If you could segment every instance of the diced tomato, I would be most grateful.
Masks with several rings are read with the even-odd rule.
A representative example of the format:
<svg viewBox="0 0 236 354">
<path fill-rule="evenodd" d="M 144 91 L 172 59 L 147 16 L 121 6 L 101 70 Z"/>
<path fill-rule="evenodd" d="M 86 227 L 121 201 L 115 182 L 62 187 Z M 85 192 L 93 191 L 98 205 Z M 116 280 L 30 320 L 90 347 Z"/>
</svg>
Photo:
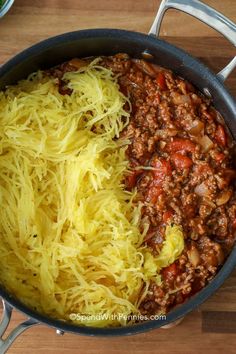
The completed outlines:
<svg viewBox="0 0 236 354">
<path fill-rule="evenodd" d="M 134 188 L 134 187 L 136 183 L 136 174 L 133 172 L 127 176 L 125 180 L 125 182 L 127 189 L 130 189 Z"/>
<path fill-rule="evenodd" d="M 184 213 L 185 217 L 190 218 L 192 218 L 196 216 L 196 208 L 194 206 L 186 205 L 183 210 L 184 210 Z"/>
<path fill-rule="evenodd" d="M 172 218 L 173 214 L 174 213 L 170 210 L 168 210 L 164 212 L 163 215 L 163 222 L 166 223 L 167 223 L 170 218 Z"/>
<path fill-rule="evenodd" d="M 196 145 L 190 140 L 189 139 L 175 138 L 173 141 L 167 144 L 167 150 L 171 152 L 182 152 L 184 153 L 189 152 L 193 153 L 195 151 Z"/>
<path fill-rule="evenodd" d="M 164 74 L 165 73 L 159 72 L 156 78 L 156 81 L 159 87 L 163 90 L 165 90 L 167 88 L 166 83 L 165 77 Z"/>
<path fill-rule="evenodd" d="M 172 263 L 172 264 L 162 270 L 162 275 L 165 281 L 169 283 L 173 283 L 175 279 L 178 274 L 178 271 L 176 263 Z"/>
<path fill-rule="evenodd" d="M 128 190 L 129 188 L 129 190 L 135 187 L 137 181 L 137 177 L 144 172 L 142 171 L 144 170 L 135 170 L 131 171 L 129 175 L 126 176 L 125 183 Z"/>
<path fill-rule="evenodd" d="M 166 176 L 170 176 L 172 172 L 172 170 L 170 162 L 164 159 L 160 159 L 157 157 L 155 157 L 152 161 L 150 165 L 156 169 L 152 171 L 154 179 L 155 179 L 155 184 L 161 184 Z"/>
<path fill-rule="evenodd" d="M 215 153 L 214 157 L 217 162 L 221 163 L 225 158 L 226 157 L 224 153 L 222 153 L 218 152 L 220 153 Z"/>
<path fill-rule="evenodd" d="M 159 196 L 162 194 L 163 190 L 161 186 L 152 185 L 152 183 L 148 190 L 146 198 L 147 201 L 153 204 L 155 204 L 157 201 Z"/>
<path fill-rule="evenodd" d="M 191 159 L 187 156 L 184 155 L 179 152 L 177 152 L 171 155 L 171 159 L 173 162 L 176 168 L 176 169 L 181 170 L 187 169 L 191 167 L 193 163 Z"/>
<path fill-rule="evenodd" d="M 232 227 L 235 229 L 236 229 L 236 216 L 232 223 Z"/>
<path fill-rule="evenodd" d="M 196 165 L 195 165 L 194 169 L 195 175 L 200 176 L 204 174 L 204 175 L 208 173 L 211 173 L 212 171 L 212 170 L 209 164 L 205 163 L 202 164 Z"/>
<path fill-rule="evenodd" d="M 217 127 L 215 134 L 215 139 L 218 144 L 223 147 L 225 147 L 227 143 L 227 138 L 225 130 L 223 126 L 219 124 Z"/>
</svg>

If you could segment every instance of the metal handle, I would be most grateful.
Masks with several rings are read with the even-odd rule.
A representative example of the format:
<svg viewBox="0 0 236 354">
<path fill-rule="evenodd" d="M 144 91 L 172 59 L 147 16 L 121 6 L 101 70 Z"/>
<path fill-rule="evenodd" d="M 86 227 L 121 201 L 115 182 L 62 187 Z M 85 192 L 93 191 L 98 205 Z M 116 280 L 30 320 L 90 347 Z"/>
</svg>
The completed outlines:
<svg viewBox="0 0 236 354">
<path fill-rule="evenodd" d="M 0 11 L 0 18 L 4 16 L 10 9 L 14 2 L 14 0 L 9 0 L 5 1 Z"/>
<path fill-rule="evenodd" d="M 153 35 L 158 36 L 160 31 L 161 24 L 165 13 L 167 9 L 173 8 L 184 12 L 198 19 L 206 24 L 211 27 L 215 29 L 225 37 L 236 47 L 236 26 L 233 22 L 217 11 L 209 6 L 197 0 L 162 0 L 156 16 L 148 35 Z M 236 66 L 236 55 L 231 62 L 216 75 L 222 81 L 224 81 Z"/>
<path fill-rule="evenodd" d="M 2 318 L 0 324 L 0 354 L 5 354 L 9 348 L 13 343 L 18 336 L 27 329 L 35 325 L 39 324 L 39 322 L 31 318 L 20 324 L 8 335 L 6 339 L 2 338 L 10 322 L 13 309 L 13 307 L 4 300 L 2 298 L 3 308 L 3 313 Z"/>
</svg>

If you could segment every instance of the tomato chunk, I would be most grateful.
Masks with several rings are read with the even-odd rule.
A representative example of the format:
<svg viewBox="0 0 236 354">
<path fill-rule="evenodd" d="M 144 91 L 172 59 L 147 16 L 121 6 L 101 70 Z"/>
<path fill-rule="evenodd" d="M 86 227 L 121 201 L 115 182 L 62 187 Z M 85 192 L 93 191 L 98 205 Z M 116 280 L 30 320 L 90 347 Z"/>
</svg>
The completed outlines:
<svg viewBox="0 0 236 354">
<path fill-rule="evenodd" d="M 207 163 L 202 163 L 204 164 L 196 165 L 195 164 L 194 169 L 195 175 L 200 176 L 204 174 L 207 174 L 212 172 L 212 170 L 209 164 Z"/>
<path fill-rule="evenodd" d="M 232 227 L 235 229 L 236 229 L 236 216 L 232 223 Z"/>
<path fill-rule="evenodd" d="M 218 154 L 218 152 L 214 155 L 215 161 L 216 161 L 220 163 L 224 160 L 226 156 L 225 155 L 224 153 L 220 153 L 220 151 Z"/>
<path fill-rule="evenodd" d="M 227 143 L 227 138 L 225 130 L 223 126 L 219 124 L 217 127 L 215 134 L 215 139 L 218 144 L 223 147 L 225 147 Z"/>
<path fill-rule="evenodd" d="M 179 152 L 177 152 L 173 154 L 172 153 L 171 158 L 177 170 L 182 170 L 187 169 L 191 167 L 193 163 L 191 159 L 187 156 L 184 155 Z"/>
<path fill-rule="evenodd" d="M 167 88 L 166 83 L 165 77 L 163 73 L 161 72 L 159 72 L 156 78 L 156 81 L 159 87 L 163 90 L 165 90 Z"/>
<path fill-rule="evenodd" d="M 176 263 L 172 263 L 172 264 L 162 270 L 162 275 L 165 281 L 169 283 L 173 283 L 175 279 L 178 274 L 178 271 Z"/>
<path fill-rule="evenodd" d="M 154 179 L 155 179 L 155 184 L 162 184 L 163 181 L 166 176 L 171 176 L 172 172 L 172 170 L 170 162 L 164 159 L 160 159 L 157 157 L 155 157 L 152 161 L 150 165 L 156 169 L 152 171 Z"/>
<path fill-rule="evenodd" d="M 146 200 L 151 203 L 154 204 L 157 202 L 158 198 L 161 194 L 163 191 L 162 187 L 160 186 L 156 186 L 158 185 L 151 184 L 149 188 L 147 193 Z"/>
<path fill-rule="evenodd" d="M 130 172 L 130 174 L 126 176 L 125 181 L 126 186 L 129 190 L 135 187 L 137 181 L 137 177 L 144 172 L 142 171 L 144 170 L 134 170 Z"/>
<path fill-rule="evenodd" d="M 167 144 L 167 150 L 171 152 L 181 152 L 185 153 L 188 152 L 192 153 L 195 151 L 196 145 L 190 140 L 189 139 L 175 138 L 173 141 Z"/>
<path fill-rule="evenodd" d="M 172 218 L 173 214 L 174 213 L 170 210 L 168 210 L 164 212 L 163 215 L 163 222 L 165 223 L 169 222 L 167 221 Z"/>
</svg>

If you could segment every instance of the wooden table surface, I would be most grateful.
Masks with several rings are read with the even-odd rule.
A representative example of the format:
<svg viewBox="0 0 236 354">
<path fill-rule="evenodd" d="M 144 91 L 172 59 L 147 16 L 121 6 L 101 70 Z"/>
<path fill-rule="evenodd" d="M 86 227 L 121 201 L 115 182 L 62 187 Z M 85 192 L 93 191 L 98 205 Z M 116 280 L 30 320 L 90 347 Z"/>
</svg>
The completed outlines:
<svg viewBox="0 0 236 354">
<path fill-rule="evenodd" d="M 147 333 L 134 336 L 108 339 L 104 338 L 92 338 L 67 334 L 63 336 L 57 336 L 55 330 L 40 325 L 29 330 L 19 337 L 9 351 L 10 354 L 67 353 L 90 354 L 152 353 L 189 354 L 207 353 L 212 354 L 225 352 L 230 353 L 235 353 L 236 343 L 236 273 L 235 271 L 219 290 L 197 310 L 188 315 L 180 325 L 168 330 L 155 330 Z M 160 1 L 155 0 L 24 0 L 16 0 L 14 6 L 6 16 L 0 20 L 0 65 L 21 50 L 43 39 L 61 33 L 80 29 L 105 27 L 114 28 L 120 28 L 147 33 L 151 24 Z M 203 24 L 185 14 L 170 10 L 164 19 L 161 34 L 162 38 L 184 49 L 204 62 L 215 72 L 221 69 L 235 54 L 235 50 L 231 44 L 219 34 Z M 236 0 L 205 0 L 205 2 L 214 7 L 235 22 L 236 18 Z M 232 93 L 236 96 L 236 76 L 234 71 L 227 81 L 226 85 Z M 15 311 L 9 329 L 13 328 L 25 317 Z"/>
</svg>

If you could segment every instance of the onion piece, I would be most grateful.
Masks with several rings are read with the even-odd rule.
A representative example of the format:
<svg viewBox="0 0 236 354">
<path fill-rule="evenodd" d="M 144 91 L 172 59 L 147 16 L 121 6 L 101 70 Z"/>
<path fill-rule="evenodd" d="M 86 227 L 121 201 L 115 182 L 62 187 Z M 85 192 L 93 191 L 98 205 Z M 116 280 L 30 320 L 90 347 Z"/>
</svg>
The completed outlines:
<svg viewBox="0 0 236 354">
<path fill-rule="evenodd" d="M 225 190 L 227 191 L 223 191 L 217 199 L 216 202 L 217 206 L 220 206 L 226 204 L 229 200 L 232 194 L 232 191 L 230 190 Z"/>
<path fill-rule="evenodd" d="M 133 61 L 139 69 L 143 71 L 145 73 L 152 77 L 156 77 L 156 71 L 152 65 L 152 64 L 145 61 L 141 59 L 133 59 Z"/>
<path fill-rule="evenodd" d="M 121 77 L 120 80 L 120 84 L 125 87 L 129 86 L 129 85 L 133 87 L 135 89 L 140 89 L 138 90 L 143 91 L 145 90 L 143 86 L 140 85 L 135 82 L 134 82 L 129 79 L 125 77 Z"/>
<path fill-rule="evenodd" d="M 201 184 L 196 186 L 194 190 L 194 191 L 198 196 L 205 197 L 209 194 L 209 190 L 207 186 L 203 181 Z"/>
<path fill-rule="evenodd" d="M 203 198 L 204 205 L 205 204 L 209 206 L 214 209 L 215 207 L 216 209 L 216 206 L 209 198 L 205 197 L 206 198 Z"/>
<path fill-rule="evenodd" d="M 187 252 L 190 263 L 195 267 L 197 267 L 200 263 L 200 256 L 198 251 L 196 247 L 195 246 L 191 246 L 190 250 Z"/>
<path fill-rule="evenodd" d="M 200 135 L 204 130 L 204 123 L 199 120 L 195 119 L 197 120 L 194 120 L 190 128 L 189 130 L 188 128 L 189 133 L 194 136 Z"/>
<path fill-rule="evenodd" d="M 194 93 L 191 94 L 192 102 L 196 105 L 201 104 L 202 101 L 200 97 Z"/>
<path fill-rule="evenodd" d="M 210 138 L 206 135 L 205 135 L 199 139 L 198 142 L 202 147 L 203 152 L 207 152 L 208 151 L 214 146 L 214 144 Z"/>
<path fill-rule="evenodd" d="M 178 105 L 183 104 L 189 104 L 191 103 L 191 99 L 189 95 L 183 95 L 175 93 L 173 94 L 172 95 L 172 99 L 174 104 Z"/>
<path fill-rule="evenodd" d="M 76 58 L 74 58 L 70 60 L 69 63 L 69 64 L 77 69 L 79 69 L 83 67 L 89 65 L 87 64 L 89 63 L 84 60 Z"/>
<path fill-rule="evenodd" d="M 158 129 L 155 131 L 155 135 L 156 137 L 160 137 L 166 139 L 166 138 L 176 136 L 178 132 L 178 130 L 174 128 L 169 128 L 165 129 Z"/>
<path fill-rule="evenodd" d="M 179 88 L 183 94 L 187 94 L 186 83 L 184 81 L 180 81 L 178 85 Z"/>
</svg>

